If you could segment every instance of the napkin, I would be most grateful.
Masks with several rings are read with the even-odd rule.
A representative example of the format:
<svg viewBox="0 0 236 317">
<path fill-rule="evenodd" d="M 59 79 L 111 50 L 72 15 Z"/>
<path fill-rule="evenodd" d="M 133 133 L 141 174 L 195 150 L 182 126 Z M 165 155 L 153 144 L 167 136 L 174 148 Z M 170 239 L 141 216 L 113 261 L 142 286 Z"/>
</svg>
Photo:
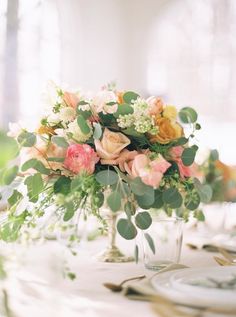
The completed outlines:
<svg viewBox="0 0 236 317">
<path fill-rule="evenodd" d="M 154 299 L 152 298 L 158 295 L 158 294 L 156 290 L 153 287 L 151 283 L 151 279 L 155 276 L 160 274 L 166 272 L 174 270 L 187 268 L 187 266 L 180 264 L 172 264 L 157 272 L 153 275 L 151 277 L 145 278 L 140 281 L 131 282 L 124 288 L 123 293 L 124 295 L 130 299 L 137 300 L 141 300 L 148 301 Z"/>
</svg>

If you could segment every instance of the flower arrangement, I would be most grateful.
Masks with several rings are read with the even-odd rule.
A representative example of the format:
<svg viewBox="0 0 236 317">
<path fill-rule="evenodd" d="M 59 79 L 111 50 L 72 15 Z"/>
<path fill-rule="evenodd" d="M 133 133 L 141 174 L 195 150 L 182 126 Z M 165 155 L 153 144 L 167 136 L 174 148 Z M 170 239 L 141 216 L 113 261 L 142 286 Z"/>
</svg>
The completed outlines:
<svg viewBox="0 0 236 317">
<path fill-rule="evenodd" d="M 211 202 L 236 202 L 236 167 L 227 165 L 222 162 L 219 158 L 219 154 L 217 150 L 210 150 L 209 153 L 204 161 L 199 167 L 199 178 L 201 179 L 202 183 L 207 184 L 210 188 L 212 193 L 211 198 Z"/>
<path fill-rule="evenodd" d="M 8 202 L 8 218 L 0 229 L 0 238 L 7 241 L 15 241 L 27 227 L 36 227 L 38 219 L 45 215 L 50 206 L 56 206 L 54 214 L 65 223 L 82 212 L 86 218 L 90 214 L 96 215 L 103 222 L 100 208 L 109 207 L 112 213 L 123 211 L 123 217 L 117 222 L 117 230 L 124 239 L 135 239 L 138 228 L 145 231 L 152 223 L 150 209 L 162 209 L 169 215 L 174 211 L 186 219 L 190 211 L 195 211 L 195 216 L 198 216 L 197 209 L 204 194 L 204 186 L 195 179 L 195 157 L 198 147 L 192 144 L 195 131 L 200 129 L 196 111 L 190 107 L 185 107 L 178 111 L 173 105 L 165 105 L 161 99 L 153 96 L 146 99 L 131 91 L 120 92 L 110 86 L 102 88 L 96 95 L 88 96 L 80 92 L 72 93 L 55 87 L 54 99 L 49 113 L 42 118 L 36 130 L 32 132 L 12 124 L 9 134 L 17 140 L 20 156 L 20 164 L 13 164 L 1 171 L 0 179 L 1 185 L 10 185 L 12 189 Z M 188 137 L 183 130 L 185 126 L 190 127 L 191 131 Z"/>
</svg>

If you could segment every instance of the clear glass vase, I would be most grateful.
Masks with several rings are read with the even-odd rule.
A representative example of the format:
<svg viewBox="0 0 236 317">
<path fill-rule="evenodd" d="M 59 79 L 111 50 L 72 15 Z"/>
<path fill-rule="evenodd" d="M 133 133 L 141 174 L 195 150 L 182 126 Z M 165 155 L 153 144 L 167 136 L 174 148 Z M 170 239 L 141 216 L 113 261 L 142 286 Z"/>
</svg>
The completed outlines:
<svg viewBox="0 0 236 317">
<path fill-rule="evenodd" d="M 182 245 L 183 231 L 183 218 L 173 217 L 158 218 L 153 217 L 153 221 L 151 225 L 148 229 L 143 232 L 143 246 L 144 264 L 147 269 L 154 270 L 158 271 L 174 263 L 179 263 L 180 259 Z"/>
<path fill-rule="evenodd" d="M 117 236 L 116 224 L 118 216 L 118 212 L 114 213 L 109 210 L 105 210 L 105 217 L 107 222 L 108 228 L 108 244 L 105 250 L 98 255 L 97 257 L 100 261 L 107 262 L 118 262 L 116 263 L 125 262 L 129 262 L 134 260 L 135 259 L 131 256 L 127 256 L 122 253 L 116 245 L 116 234 Z"/>
</svg>

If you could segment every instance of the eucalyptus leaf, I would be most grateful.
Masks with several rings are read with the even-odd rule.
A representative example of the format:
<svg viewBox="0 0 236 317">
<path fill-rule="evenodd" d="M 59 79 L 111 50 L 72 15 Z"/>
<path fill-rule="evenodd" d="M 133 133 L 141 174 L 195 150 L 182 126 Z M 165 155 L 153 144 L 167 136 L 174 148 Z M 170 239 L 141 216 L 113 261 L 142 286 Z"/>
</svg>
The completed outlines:
<svg viewBox="0 0 236 317">
<path fill-rule="evenodd" d="M 42 178 L 41 174 L 37 173 L 33 175 L 27 177 L 24 182 L 27 187 L 28 191 L 28 196 L 31 202 L 37 202 L 38 198 L 38 195 L 42 192 L 43 188 L 44 187 Z"/>
<path fill-rule="evenodd" d="M 10 206 L 12 206 L 19 202 L 21 199 L 22 201 L 23 195 L 17 190 L 15 188 L 12 194 L 8 199 L 8 202 Z"/>
<path fill-rule="evenodd" d="M 90 128 L 87 122 L 82 115 L 79 115 L 77 118 L 77 122 L 80 128 L 80 129 L 84 135 L 86 135 L 90 133 Z"/>
<path fill-rule="evenodd" d="M 31 147 L 35 145 L 36 141 L 36 137 L 34 133 L 26 132 L 28 131 L 24 131 L 22 132 L 21 132 L 17 139 L 17 140 L 21 146 L 26 147 Z"/>
<path fill-rule="evenodd" d="M 181 195 L 177 189 L 175 188 L 170 188 L 163 191 L 162 198 L 163 200 L 170 208 L 175 209 L 181 207 L 183 200 Z"/>
<path fill-rule="evenodd" d="M 94 127 L 94 131 L 93 135 L 94 139 L 100 139 L 102 135 L 102 129 L 100 124 L 95 122 L 93 125 Z"/>
<path fill-rule="evenodd" d="M 67 148 L 69 145 L 65 138 L 64 137 L 56 136 L 52 136 L 51 141 L 57 145 L 58 146 L 63 148 Z"/>
<path fill-rule="evenodd" d="M 44 174 L 49 175 L 50 173 L 50 169 L 46 168 L 42 162 L 36 159 L 31 159 L 27 161 L 22 165 L 21 170 L 24 171 L 25 171 L 31 168 L 34 169 L 42 174 Z"/>
<path fill-rule="evenodd" d="M 55 194 L 60 193 L 66 195 L 70 192 L 71 188 L 71 180 L 70 178 L 63 175 L 64 176 L 60 176 L 54 184 L 53 189 Z"/>
<path fill-rule="evenodd" d="M 138 263 L 139 257 L 139 248 L 137 244 L 135 246 L 134 256 L 136 264 Z"/>
<path fill-rule="evenodd" d="M 151 193 L 152 189 L 154 191 L 152 187 L 147 185 L 143 183 L 140 177 L 137 177 L 132 180 L 131 179 L 130 186 L 132 191 L 135 195 L 142 196 L 147 193 L 147 194 Z"/>
<path fill-rule="evenodd" d="M 186 208 L 190 210 L 194 210 L 197 209 L 200 203 L 200 197 L 198 193 L 196 192 L 192 192 L 194 193 L 188 193 L 185 197 L 185 199 L 184 204 Z"/>
<path fill-rule="evenodd" d="M 196 122 L 198 117 L 197 113 L 193 108 L 189 107 L 185 107 L 181 109 L 179 113 L 179 117 L 182 122 L 187 124 L 190 123 L 194 123 Z"/>
<path fill-rule="evenodd" d="M 66 211 L 63 218 L 64 221 L 68 221 L 74 216 L 75 212 L 74 208 L 73 207 L 73 203 L 67 203 L 66 206 Z"/>
<path fill-rule="evenodd" d="M 185 166 L 190 166 L 194 161 L 196 153 L 196 150 L 195 149 L 191 147 L 192 148 L 188 148 L 184 149 L 184 150 L 181 156 L 182 161 Z"/>
<path fill-rule="evenodd" d="M 107 198 L 107 203 L 110 208 L 113 212 L 116 212 L 120 210 L 121 206 L 121 196 L 119 192 L 115 191 L 111 193 Z"/>
<path fill-rule="evenodd" d="M 2 180 L 4 185 L 9 185 L 13 182 L 17 175 L 19 169 L 17 165 L 13 166 L 5 170 L 2 176 Z"/>
<path fill-rule="evenodd" d="M 121 218 L 120 220 L 119 218 L 117 225 L 117 229 L 120 235 L 127 240 L 131 240 L 135 238 L 137 235 L 137 230 L 133 224 L 129 219 Z"/>
<path fill-rule="evenodd" d="M 210 159 L 210 160 L 214 161 L 219 160 L 219 152 L 215 149 L 214 149 L 210 151 L 210 157 L 209 155 Z"/>
<path fill-rule="evenodd" d="M 136 215 L 135 220 L 135 222 L 138 228 L 143 229 L 141 230 L 145 230 L 149 228 L 152 223 L 152 219 L 149 213 L 145 211 L 141 212 L 140 212 Z"/>
<path fill-rule="evenodd" d="M 120 115 L 123 115 L 132 114 L 134 111 L 133 107 L 128 104 L 122 104 L 118 105 L 118 107 L 116 113 L 114 113 L 114 115 L 117 119 Z"/>
<path fill-rule="evenodd" d="M 131 102 L 136 100 L 139 96 L 137 93 L 130 91 L 126 91 L 128 92 L 124 93 L 123 98 L 124 102 L 130 104 Z"/>
<path fill-rule="evenodd" d="M 162 207 L 164 203 L 162 197 L 162 192 L 158 189 L 157 188 L 154 192 L 154 202 L 151 207 L 154 208 L 158 209 Z"/>
<path fill-rule="evenodd" d="M 108 170 L 101 171 L 97 173 L 95 177 L 98 183 L 100 183 L 102 185 L 109 186 L 107 185 L 112 185 L 118 182 L 119 179 L 117 173 L 108 169 Z"/>
<path fill-rule="evenodd" d="M 17 143 L 13 138 L 8 136 L 4 133 L 0 131 L 0 147 L 1 151 L 0 160 L 0 169 L 5 167 L 8 163 L 8 162 L 16 157 L 19 153 L 19 148 Z"/>
<path fill-rule="evenodd" d="M 147 241 L 150 248 L 154 255 L 156 251 L 155 249 L 155 245 L 153 239 L 150 235 L 151 234 L 145 233 L 144 232 L 144 236 Z"/>
</svg>

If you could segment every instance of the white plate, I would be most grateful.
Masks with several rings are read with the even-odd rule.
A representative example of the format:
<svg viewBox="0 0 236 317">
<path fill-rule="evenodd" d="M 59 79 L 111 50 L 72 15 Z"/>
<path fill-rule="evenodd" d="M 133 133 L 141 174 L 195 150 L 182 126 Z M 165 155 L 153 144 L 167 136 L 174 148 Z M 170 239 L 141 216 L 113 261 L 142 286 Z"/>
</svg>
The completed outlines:
<svg viewBox="0 0 236 317">
<path fill-rule="evenodd" d="M 174 302 L 185 305 L 200 307 L 207 307 L 236 308 L 236 290 L 230 290 L 211 288 L 206 288 L 202 286 L 189 285 L 193 279 L 198 280 L 205 279 L 210 277 L 221 281 L 227 279 L 233 275 L 236 275 L 236 267 L 207 267 L 209 268 L 193 269 L 184 269 L 177 272 L 175 271 L 168 272 L 154 276 L 151 282 L 154 288 L 161 294 L 165 296 Z"/>
</svg>

